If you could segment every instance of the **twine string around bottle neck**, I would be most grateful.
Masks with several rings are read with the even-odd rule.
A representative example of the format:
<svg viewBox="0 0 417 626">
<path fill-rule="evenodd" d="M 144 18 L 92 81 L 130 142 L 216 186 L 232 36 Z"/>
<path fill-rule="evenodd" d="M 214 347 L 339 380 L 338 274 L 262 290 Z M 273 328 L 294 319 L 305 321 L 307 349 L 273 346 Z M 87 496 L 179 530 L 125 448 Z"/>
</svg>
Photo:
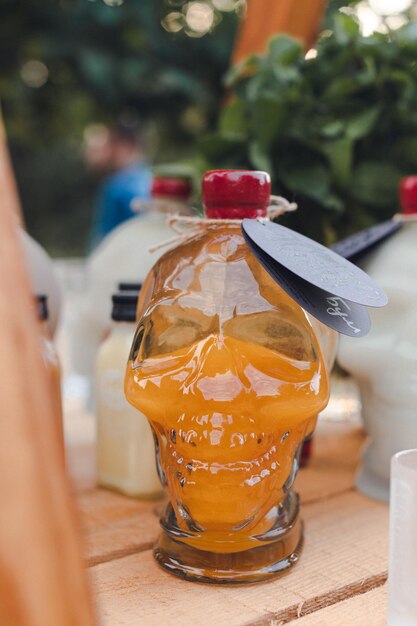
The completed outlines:
<svg viewBox="0 0 417 626">
<path fill-rule="evenodd" d="M 188 216 L 176 214 L 167 217 L 167 223 L 176 234 L 173 238 L 149 247 L 149 252 L 151 253 L 168 246 L 179 245 L 198 232 L 199 228 L 202 226 L 222 224 L 222 225 L 233 224 L 242 224 L 242 219 L 207 218 L 198 216 Z M 261 218 L 266 221 L 271 221 L 286 213 L 293 212 L 298 209 L 298 205 L 293 202 L 289 202 L 286 198 L 279 196 L 271 195 L 270 200 L 270 204 L 267 210 L 267 218 Z"/>
</svg>

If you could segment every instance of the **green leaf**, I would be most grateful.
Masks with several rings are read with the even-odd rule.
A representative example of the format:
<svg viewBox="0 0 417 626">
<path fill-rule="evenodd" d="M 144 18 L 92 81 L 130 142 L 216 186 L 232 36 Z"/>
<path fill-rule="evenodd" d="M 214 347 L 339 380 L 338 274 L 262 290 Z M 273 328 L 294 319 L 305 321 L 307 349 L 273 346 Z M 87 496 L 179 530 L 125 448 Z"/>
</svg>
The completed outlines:
<svg viewBox="0 0 417 626">
<path fill-rule="evenodd" d="M 222 136 L 218 133 L 215 133 L 206 135 L 200 139 L 199 144 L 200 150 L 207 159 L 213 163 L 222 164 L 226 162 L 231 156 L 236 162 L 237 167 L 240 155 L 244 155 L 246 151 L 246 146 L 245 142 L 234 138 Z"/>
<path fill-rule="evenodd" d="M 227 88 L 231 88 L 232 87 L 243 78 L 261 70 L 266 65 L 265 59 L 257 55 L 251 55 L 243 61 L 231 67 L 224 77 L 224 83 Z"/>
<path fill-rule="evenodd" d="M 335 138 L 339 138 L 344 132 L 345 126 L 341 120 L 333 120 L 321 127 L 320 132 L 321 136 L 330 139 Z"/>
<path fill-rule="evenodd" d="M 349 118 L 346 123 L 346 134 L 349 139 L 353 140 L 357 140 L 364 137 L 369 134 L 374 127 L 378 119 L 381 109 L 379 106 L 375 106 L 355 116 Z"/>
<path fill-rule="evenodd" d="M 287 35 L 278 35 L 271 39 L 268 46 L 269 57 L 272 64 L 278 64 L 286 66 L 292 65 L 301 59 L 303 54 L 303 47 L 300 41 Z"/>
<path fill-rule="evenodd" d="M 338 44 L 344 45 L 348 44 L 359 36 L 360 32 L 358 22 L 352 17 L 342 13 L 337 13 L 334 18 L 334 37 Z"/>
<path fill-rule="evenodd" d="M 403 164 L 412 169 L 417 170 L 417 135 L 412 135 L 399 141 L 395 147 L 393 151 L 393 158 L 397 158 Z"/>
<path fill-rule="evenodd" d="M 282 129 L 288 114 L 286 103 L 274 98 L 265 96 L 259 98 L 253 108 L 253 117 L 252 121 L 254 134 L 259 144 L 267 148 L 274 142 Z"/>
<path fill-rule="evenodd" d="M 359 164 L 353 173 L 353 177 L 351 193 L 352 197 L 360 202 L 371 206 L 385 208 L 392 207 L 393 214 L 397 203 L 397 192 L 401 174 L 395 165 L 388 162 L 383 162 L 367 161 Z"/>
<path fill-rule="evenodd" d="M 254 168 L 260 170 L 273 174 L 273 166 L 271 161 L 263 146 L 262 146 L 256 141 L 252 141 L 249 145 L 249 157 L 250 161 Z"/>
<path fill-rule="evenodd" d="M 344 201 L 335 194 L 330 192 L 322 199 L 321 203 L 324 208 L 332 210 L 341 214 L 345 209 L 345 205 Z"/>
<path fill-rule="evenodd" d="M 249 126 L 244 103 L 240 100 L 234 100 L 226 105 L 221 112 L 219 123 L 220 132 L 225 136 L 238 139 L 245 139 L 248 135 L 248 130 Z"/>
<path fill-rule="evenodd" d="M 324 164 L 316 163 L 308 165 L 304 165 L 292 163 L 282 164 L 279 170 L 279 177 L 291 191 L 304 195 L 321 203 L 328 195 L 330 191 L 330 176 L 329 171 Z"/>
<path fill-rule="evenodd" d="M 297 66 L 286 66 L 278 64 L 275 64 L 272 69 L 275 76 L 278 81 L 283 84 L 288 83 L 292 83 L 297 82 L 300 78 L 300 74 L 299 70 Z"/>
<path fill-rule="evenodd" d="M 358 82 L 356 78 L 350 77 L 341 77 L 333 80 L 329 86 L 324 92 L 323 97 L 324 100 L 334 99 L 338 99 L 342 100 L 347 96 L 354 94 L 360 90 L 361 86 Z"/>
<path fill-rule="evenodd" d="M 411 49 L 417 50 L 417 24 L 414 22 L 410 22 L 399 29 L 393 32 L 392 37 L 393 41 L 398 43 L 401 46 L 406 48 Z"/>
<path fill-rule="evenodd" d="M 351 176 L 353 156 L 353 144 L 351 138 L 345 137 L 340 139 L 328 142 L 322 146 L 322 151 L 327 157 L 336 184 L 343 189 L 347 187 Z"/>
</svg>

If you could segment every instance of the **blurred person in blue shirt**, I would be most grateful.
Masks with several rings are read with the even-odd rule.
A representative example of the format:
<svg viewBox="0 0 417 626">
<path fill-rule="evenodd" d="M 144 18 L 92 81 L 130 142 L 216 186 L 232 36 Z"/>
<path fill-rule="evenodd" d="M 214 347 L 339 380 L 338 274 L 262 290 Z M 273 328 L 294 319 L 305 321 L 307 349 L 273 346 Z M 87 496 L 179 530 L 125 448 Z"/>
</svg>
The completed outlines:
<svg viewBox="0 0 417 626">
<path fill-rule="evenodd" d="M 85 158 L 91 169 L 108 174 L 101 183 L 94 209 L 89 247 L 90 251 L 99 244 L 102 239 L 119 224 L 137 215 L 132 208 L 132 201 L 139 199 L 146 200 L 150 198 L 152 179 L 150 167 L 145 160 L 140 130 L 136 121 L 129 120 L 120 122 L 111 129 L 101 126 L 97 126 L 87 129 L 85 140 Z"/>
</svg>

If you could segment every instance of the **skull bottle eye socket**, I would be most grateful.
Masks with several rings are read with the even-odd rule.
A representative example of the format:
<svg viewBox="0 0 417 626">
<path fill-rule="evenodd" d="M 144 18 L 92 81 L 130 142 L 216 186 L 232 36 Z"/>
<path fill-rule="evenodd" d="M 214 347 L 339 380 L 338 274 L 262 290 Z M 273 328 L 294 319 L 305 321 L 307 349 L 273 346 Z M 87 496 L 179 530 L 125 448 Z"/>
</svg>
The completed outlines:
<svg viewBox="0 0 417 626">
<path fill-rule="evenodd" d="M 132 344 L 130 353 L 129 358 L 129 360 L 134 362 L 136 359 L 139 352 L 141 342 L 142 342 L 144 331 L 144 325 L 140 324 L 136 330 Z"/>
<path fill-rule="evenodd" d="M 143 360 L 142 358 L 138 359 L 139 353 L 143 354 L 145 350 L 143 343 L 145 339 L 145 325 L 142 321 L 138 326 L 135 333 L 130 353 L 129 359 L 135 367 L 135 363 L 139 360 Z"/>
</svg>

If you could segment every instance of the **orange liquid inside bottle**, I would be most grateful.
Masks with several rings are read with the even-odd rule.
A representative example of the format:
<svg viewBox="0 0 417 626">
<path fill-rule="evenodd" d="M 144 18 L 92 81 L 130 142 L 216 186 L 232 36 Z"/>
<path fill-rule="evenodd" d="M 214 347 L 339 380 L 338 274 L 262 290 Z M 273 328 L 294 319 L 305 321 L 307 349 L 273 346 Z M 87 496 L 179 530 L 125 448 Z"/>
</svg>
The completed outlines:
<svg viewBox="0 0 417 626">
<path fill-rule="evenodd" d="M 161 565 L 180 576 L 207 582 L 253 582 L 271 577 L 295 562 L 303 542 L 297 495 L 290 490 L 298 468 L 297 457 L 303 440 L 313 430 L 316 415 L 328 402 L 328 382 L 326 368 L 315 334 L 305 313 L 271 278 L 252 255 L 241 234 L 239 224 L 217 223 L 202 226 L 186 243 L 164 255 L 148 276 L 139 305 L 140 320 L 127 369 L 125 388 L 128 400 L 148 417 L 155 435 L 158 465 L 171 502 L 162 521 L 163 531 L 155 555 Z"/>
</svg>

